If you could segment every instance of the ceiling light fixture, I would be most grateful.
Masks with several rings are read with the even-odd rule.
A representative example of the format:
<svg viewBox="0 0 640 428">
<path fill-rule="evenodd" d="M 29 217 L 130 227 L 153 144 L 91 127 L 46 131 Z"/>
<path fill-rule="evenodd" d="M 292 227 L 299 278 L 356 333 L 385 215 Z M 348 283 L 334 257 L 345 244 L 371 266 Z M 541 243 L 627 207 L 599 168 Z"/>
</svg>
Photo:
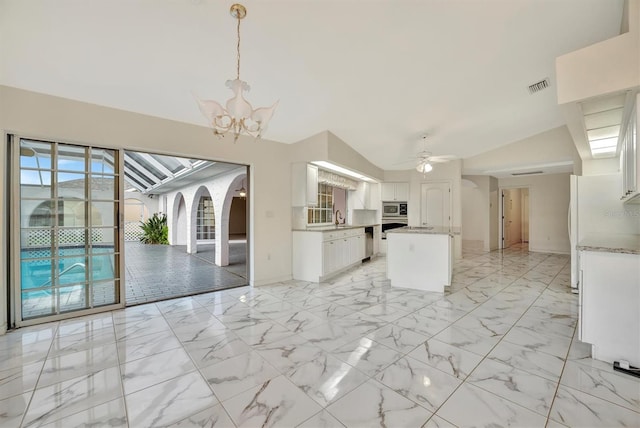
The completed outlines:
<svg viewBox="0 0 640 428">
<path fill-rule="evenodd" d="M 322 168 L 336 172 L 336 173 L 345 175 L 361 180 L 370 182 L 374 182 L 376 181 L 364 175 L 359 173 L 329 162 L 325 161 L 312 161 L 311 163 L 316 165 Z"/>
<path fill-rule="evenodd" d="M 237 190 L 239 196 L 244 198 L 245 197 L 246 197 L 247 192 L 244 186 L 244 180 L 243 178 L 241 188 Z"/>
<path fill-rule="evenodd" d="M 416 168 L 417 171 L 421 173 L 425 174 L 432 171 L 433 169 L 432 165 L 428 162 L 424 161 L 423 162 L 419 162 Z"/>
<path fill-rule="evenodd" d="M 250 103 L 244 99 L 243 92 L 251 90 L 248 83 L 240 79 L 240 23 L 247 13 L 246 8 L 240 4 L 233 4 L 230 9 L 231 16 L 237 19 L 237 49 L 236 78 L 232 80 L 227 80 L 226 85 L 235 95 L 226 102 L 226 109 L 216 101 L 210 100 L 197 100 L 201 111 L 208 120 L 215 134 L 222 137 L 228 132 L 232 132 L 234 136 L 234 142 L 236 142 L 240 134 L 245 134 L 259 139 L 265 131 L 270 120 L 279 102 L 275 102 L 271 107 L 262 107 L 254 110 Z"/>
</svg>

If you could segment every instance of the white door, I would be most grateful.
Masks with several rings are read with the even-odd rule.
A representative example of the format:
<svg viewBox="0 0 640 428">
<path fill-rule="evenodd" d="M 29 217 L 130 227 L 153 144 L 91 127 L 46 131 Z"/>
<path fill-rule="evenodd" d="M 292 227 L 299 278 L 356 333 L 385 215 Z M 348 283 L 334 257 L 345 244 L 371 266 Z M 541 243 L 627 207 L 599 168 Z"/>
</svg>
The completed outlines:
<svg viewBox="0 0 640 428">
<path fill-rule="evenodd" d="M 430 183 L 423 183 L 421 187 L 421 226 L 439 226 L 450 227 L 451 223 L 451 210 L 450 183 L 446 182 L 434 182 Z"/>
</svg>

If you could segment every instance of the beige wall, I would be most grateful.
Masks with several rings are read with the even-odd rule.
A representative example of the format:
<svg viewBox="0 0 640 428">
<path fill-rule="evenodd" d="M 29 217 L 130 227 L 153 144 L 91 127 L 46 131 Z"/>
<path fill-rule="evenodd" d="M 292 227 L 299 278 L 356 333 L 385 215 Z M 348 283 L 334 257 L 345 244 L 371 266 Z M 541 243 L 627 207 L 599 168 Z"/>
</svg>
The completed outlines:
<svg viewBox="0 0 640 428">
<path fill-rule="evenodd" d="M 483 250 L 489 251 L 490 217 L 490 176 L 463 176 L 463 184 L 461 190 L 462 206 L 462 244 L 465 249 Z"/>
<path fill-rule="evenodd" d="M 557 174 L 499 179 L 499 186 L 503 189 L 508 188 L 525 187 L 529 188 L 529 247 L 530 251 L 560 253 L 570 253 L 570 246 L 568 232 L 568 222 L 567 217 L 570 198 L 569 181 L 569 173 L 564 174 Z"/>
</svg>

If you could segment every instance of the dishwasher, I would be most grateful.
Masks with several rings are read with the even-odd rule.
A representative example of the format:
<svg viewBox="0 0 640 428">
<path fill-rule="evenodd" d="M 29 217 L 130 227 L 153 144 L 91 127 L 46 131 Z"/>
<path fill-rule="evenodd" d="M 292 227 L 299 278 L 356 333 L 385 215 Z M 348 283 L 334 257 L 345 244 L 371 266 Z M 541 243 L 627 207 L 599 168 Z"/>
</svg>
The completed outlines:
<svg viewBox="0 0 640 428">
<path fill-rule="evenodd" d="M 373 241 L 374 227 L 372 226 L 368 226 L 370 227 L 365 227 L 365 257 L 362 261 L 370 260 L 372 255 L 373 255 Z"/>
</svg>

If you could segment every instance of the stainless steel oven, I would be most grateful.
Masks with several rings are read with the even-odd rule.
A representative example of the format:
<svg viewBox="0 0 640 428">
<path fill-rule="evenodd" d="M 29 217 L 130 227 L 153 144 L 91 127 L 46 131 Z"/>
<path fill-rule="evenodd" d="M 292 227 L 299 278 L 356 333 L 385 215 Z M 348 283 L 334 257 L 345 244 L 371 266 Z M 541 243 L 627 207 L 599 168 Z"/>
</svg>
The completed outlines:
<svg viewBox="0 0 640 428">
<path fill-rule="evenodd" d="M 382 205 L 383 206 L 382 211 L 382 217 L 407 217 L 407 202 L 383 202 Z"/>
<path fill-rule="evenodd" d="M 401 217 L 383 218 L 381 226 L 382 233 L 381 234 L 381 239 L 386 239 L 386 231 L 391 229 L 408 226 L 408 222 L 406 216 L 405 217 Z"/>
</svg>

